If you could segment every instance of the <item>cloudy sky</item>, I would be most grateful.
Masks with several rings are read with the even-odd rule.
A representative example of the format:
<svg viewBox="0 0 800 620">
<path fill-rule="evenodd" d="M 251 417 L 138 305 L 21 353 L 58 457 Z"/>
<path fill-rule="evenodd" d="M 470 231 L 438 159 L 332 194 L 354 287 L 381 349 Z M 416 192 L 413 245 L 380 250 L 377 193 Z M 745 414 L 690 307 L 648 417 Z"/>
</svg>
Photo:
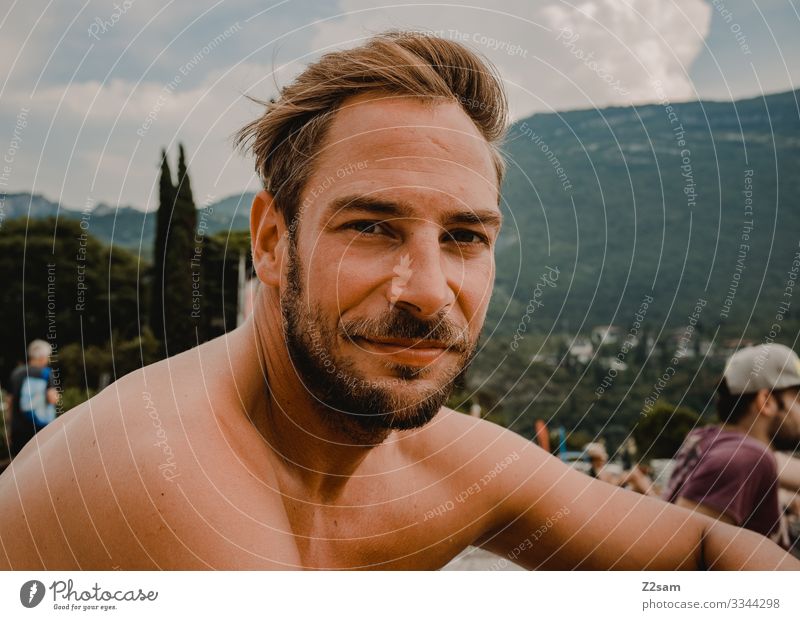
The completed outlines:
<svg viewBox="0 0 800 620">
<path fill-rule="evenodd" d="M 495 63 L 505 81 L 515 119 L 538 112 L 658 101 L 661 92 L 672 101 L 699 99 L 735 99 L 796 88 L 800 82 L 800 12 L 796 0 L 588 0 L 571 3 L 554 0 L 452 0 L 439 4 L 396 1 L 382 5 L 364 0 L 313 1 L 234 0 L 180 2 L 161 0 L 72 1 L 14 0 L 0 9 L 0 148 L 0 191 L 33 191 L 74 208 L 99 202 L 153 209 L 160 148 L 176 153 L 178 141 L 187 147 L 196 202 L 212 201 L 257 185 L 250 162 L 231 149 L 231 134 L 259 111 L 244 95 L 268 99 L 305 64 L 331 48 L 353 46 L 371 34 L 388 28 L 426 30 L 463 41 Z"/>
</svg>

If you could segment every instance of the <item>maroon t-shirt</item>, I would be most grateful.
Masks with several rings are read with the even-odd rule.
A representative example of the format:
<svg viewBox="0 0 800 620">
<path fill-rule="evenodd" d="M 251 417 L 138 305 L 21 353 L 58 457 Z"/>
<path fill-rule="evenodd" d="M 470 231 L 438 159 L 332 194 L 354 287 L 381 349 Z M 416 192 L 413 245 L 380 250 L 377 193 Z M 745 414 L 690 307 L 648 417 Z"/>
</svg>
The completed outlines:
<svg viewBox="0 0 800 620">
<path fill-rule="evenodd" d="M 676 458 L 675 466 L 663 497 L 670 502 L 676 502 L 680 496 L 693 502 L 705 505 L 729 516 L 738 525 L 768 536 L 779 529 L 780 521 L 777 468 L 776 459 L 767 446 L 743 433 L 711 426 L 693 430 L 687 437 Z"/>
</svg>

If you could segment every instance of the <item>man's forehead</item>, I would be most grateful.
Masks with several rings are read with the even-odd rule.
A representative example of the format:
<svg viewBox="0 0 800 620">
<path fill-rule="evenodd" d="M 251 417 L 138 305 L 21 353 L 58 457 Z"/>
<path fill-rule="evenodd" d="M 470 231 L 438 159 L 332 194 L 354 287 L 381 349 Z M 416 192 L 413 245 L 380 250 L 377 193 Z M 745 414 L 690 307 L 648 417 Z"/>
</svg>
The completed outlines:
<svg viewBox="0 0 800 620">
<path fill-rule="evenodd" d="M 448 215 L 443 211 L 495 211 L 494 220 L 499 216 L 497 179 L 489 145 L 459 105 L 454 102 L 437 102 L 404 96 L 366 94 L 349 98 L 334 118 L 314 166 L 314 171 L 304 187 L 302 203 L 305 208 L 314 204 L 313 217 L 322 226 L 333 214 L 329 207 L 351 203 L 353 197 L 365 197 L 374 202 L 393 203 L 398 210 L 408 206 L 428 219 L 444 221 Z"/>
<path fill-rule="evenodd" d="M 342 138 L 362 132 L 366 132 L 394 127 L 407 127 L 423 124 L 442 130 L 453 130 L 477 138 L 483 139 L 481 133 L 460 105 L 454 100 L 438 97 L 424 97 L 405 94 L 396 94 L 384 92 L 369 92 L 347 98 L 338 109 L 330 129 L 330 135 Z"/>
<path fill-rule="evenodd" d="M 490 180 L 496 179 L 490 146 L 458 102 L 442 99 L 434 99 L 384 93 L 366 93 L 346 99 L 330 123 L 317 164 L 318 168 L 337 169 L 345 162 L 366 158 L 389 160 L 394 157 L 397 165 L 413 165 L 409 161 L 401 162 L 400 159 L 413 160 L 415 156 L 419 158 L 439 159 L 443 163 L 451 162 L 455 166 Z"/>
</svg>

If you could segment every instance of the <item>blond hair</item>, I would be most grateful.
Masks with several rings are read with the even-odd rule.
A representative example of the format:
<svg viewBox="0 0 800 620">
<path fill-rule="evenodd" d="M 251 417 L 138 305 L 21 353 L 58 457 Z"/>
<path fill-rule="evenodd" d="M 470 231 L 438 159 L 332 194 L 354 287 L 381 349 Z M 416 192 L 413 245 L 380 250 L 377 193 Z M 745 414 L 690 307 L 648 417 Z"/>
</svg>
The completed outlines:
<svg viewBox="0 0 800 620">
<path fill-rule="evenodd" d="M 282 89 L 278 99 L 264 104 L 266 108 L 262 116 L 243 127 L 236 135 L 236 146 L 253 152 L 256 170 L 266 190 L 273 194 L 276 205 L 288 226 L 298 213 L 301 194 L 313 171 L 315 159 L 335 114 L 344 100 L 351 96 L 371 91 L 458 102 L 486 140 L 492 152 L 499 188 L 505 172 L 505 165 L 499 149 L 507 121 L 507 103 L 500 80 L 491 64 L 460 43 L 422 33 L 392 31 L 378 35 L 356 48 L 328 53 L 309 66 L 290 84 Z"/>
</svg>

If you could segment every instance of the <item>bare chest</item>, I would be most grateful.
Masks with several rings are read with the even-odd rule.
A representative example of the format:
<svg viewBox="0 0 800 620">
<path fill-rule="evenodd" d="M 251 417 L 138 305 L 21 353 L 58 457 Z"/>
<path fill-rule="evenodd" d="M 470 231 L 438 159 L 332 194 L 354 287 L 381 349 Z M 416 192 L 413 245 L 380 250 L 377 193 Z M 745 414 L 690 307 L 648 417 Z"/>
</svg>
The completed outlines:
<svg viewBox="0 0 800 620">
<path fill-rule="evenodd" d="M 387 484 L 349 495 L 334 503 L 319 502 L 306 498 L 284 496 L 280 502 L 291 531 L 291 544 L 302 566 L 309 569 L 399 570 L 408 569 L 428 570 L 440 568 L 481 535 L 485 525 L 481 508 L 476 502 L 459 501 L 447 485 L 432 481 L 428 484 Z"/>
</svg>

